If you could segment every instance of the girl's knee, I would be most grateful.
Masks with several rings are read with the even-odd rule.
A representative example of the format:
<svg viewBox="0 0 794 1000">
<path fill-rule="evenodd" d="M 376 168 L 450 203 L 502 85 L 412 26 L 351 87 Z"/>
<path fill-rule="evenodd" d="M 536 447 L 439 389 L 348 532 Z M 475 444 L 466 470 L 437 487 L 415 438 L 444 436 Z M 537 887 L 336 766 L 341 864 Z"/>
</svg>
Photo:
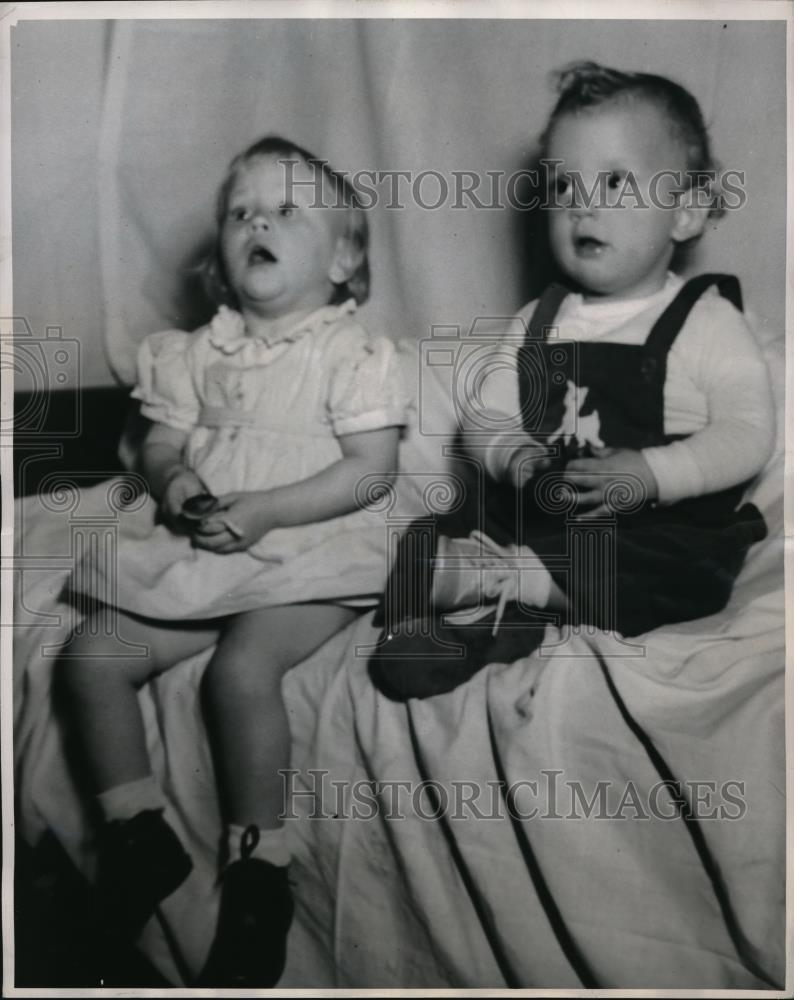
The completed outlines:
<svg viewBox="0 0 794 1000">
<path fill-rule="evenodd" d="M 268 676 L 282 672 L 297 662 L 299 655 L 297 648 L 301 638 L 274 614 L 270 608 L 258 612 L 245 613 L 236 617 L 229 625 L 218 648 L 218 657 L 230 664 L 234 664 L 234 669 L 242 676 Z"/>
<path fill-rule="evenodd" d="M 133 655 L 128 644 L 121 642 L 116 634 L 106 634 L 93 628 L 88 621 L 79 634 L 74 634 L 62 649 L 58 666 L 58 673 L 63 684 L 69 689 L 78 689 L 85 685 L 97 686 L 111 678 L 115 680 L 121 679 L 137 687 L 142 686 L 160 667 L 150 649 L 145 650 L 146 656 Z"/>
<path fill-rule="evenodd" d="M 63 657 L 58 665 L 55 679 L 59 689 L 69 698 L 90 695 L 90 691 L 102 691 L 108 684 L 115 685 L 122 683 L 138 689 L 145 681 L 145 677 L 141 676 L 139 667 L 123 661 L 109 662 L 107 658 L 83 655 Z"/>
<path fill-rule="evenodd" d="M 238 699 L 247 695 L 258 700 L 280 696 L 281 680 L 285 672 L 302 661 L 350 620 L 355 615 L 350 609 L 334 608 L 317 610 L 307 607 L 270 608 L 239 614 L 229 622 L 207 670 L 205 681 L 211 690 L 218 689 L 221 694 Z"/>
<path fill-rule="evenodd" d="M 282 675 L 290 664 L 285 665 L 260 648 L 250 648 L 246 650 L 239 648 L 231 655 L 225 655 L 228 651 L 222 650 L 212 658 L 205 674 L 205 682 L 213 692 L 217 692 L 222 697 L 255 701 L 267 700 L 279 695 Z"/>
<path fill-rule="evenodd" d="M 205 676 L 205 682 L 213 697 L 258 703 L 280 697 L 280 688 L 282 675 L 292 664 L 288 655 L 275 644 L 271 645 L 264 641 L 256 641 L 251 632 L 236 630 L 225 636 L 209 663 Z"/>
</svg>

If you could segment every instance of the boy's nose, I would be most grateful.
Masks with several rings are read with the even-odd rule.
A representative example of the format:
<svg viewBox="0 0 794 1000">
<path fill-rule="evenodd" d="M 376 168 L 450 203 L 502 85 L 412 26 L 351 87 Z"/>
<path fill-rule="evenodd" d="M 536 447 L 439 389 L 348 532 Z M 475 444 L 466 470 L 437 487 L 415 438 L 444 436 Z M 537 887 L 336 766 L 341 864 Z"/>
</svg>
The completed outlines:
<svg viewBox="0 0 794 1000">
<path fill-rule="evenodd" d="M 260 229 L 269 230 L 269 220 L 265 213 L 260 212 L 253 215 L 250 224 L 252 231 L 256 231 Z"/>
<path fill-rule="evenodd" d="M 592 199 L 578 193 L 572 200 L 568 208 L 577 217 L 587 217 L 593 215 L 596 205 Z"/>
</svg>

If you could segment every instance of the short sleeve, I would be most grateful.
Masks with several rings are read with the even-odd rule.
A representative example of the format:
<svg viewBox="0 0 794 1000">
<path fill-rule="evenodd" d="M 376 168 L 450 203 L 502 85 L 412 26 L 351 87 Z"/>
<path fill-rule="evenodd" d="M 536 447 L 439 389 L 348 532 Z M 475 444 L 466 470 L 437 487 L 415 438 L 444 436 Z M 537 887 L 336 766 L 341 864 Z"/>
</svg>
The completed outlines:
<svg viewBox="0 0 794 1000">
<path fill-rule="evenodd" d="M 385 337 L 370 337 L 359 327 L 349 327 L 333 340 L 330 383 L 327 399 L 328 416 L 335 434 L 339 436 L 406 424 L 408 400 L 400 364 L 395 345 Z"/>
<path fill-rule="evenodd" d="M 188 346 L 191 341 L 191 334 L 176 330 L 167 330 L 150 335 L 142 342 L 138 356 L 138 382 L 132 393 L 133 397 L 141 400 L 141 414 L 149 419 L 185 431 L 192 430 L 198 422 L 199 406 L 188 356 Z"/>
</svg>

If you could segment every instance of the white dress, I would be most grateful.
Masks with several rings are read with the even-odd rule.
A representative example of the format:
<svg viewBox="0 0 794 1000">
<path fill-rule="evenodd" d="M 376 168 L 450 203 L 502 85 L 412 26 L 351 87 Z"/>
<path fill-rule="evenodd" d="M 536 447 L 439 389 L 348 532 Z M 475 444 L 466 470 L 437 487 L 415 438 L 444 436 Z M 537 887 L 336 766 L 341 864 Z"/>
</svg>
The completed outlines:
<svg viewBox="0 0 794 1000">
<path fill-rule="evenodd" d="M 311 477 L 342 457 L 338 436 L 405 424 L 407 403 L 395 347 L 387 338 L 370 336 L 354 318 L 355 304 L 352 300 L 341 306 L 323 306 L 273 343 L 246 334 L 243 316 L 223 306 L 209 325 L 191 334 L 175 329 L 152 334 L 140 346 L 137 397 L 144 417 L 187 432 L 186 461 L 213 494 L 271 489 Z M 148 497 L 144 505 L 121 516 L 116 560 L 94 559 L 73 575 L 73 590 L 112 595 L 116 607 L 157 620 L 204 619 L 259 607 L 314 600 L 354 605 L 371 603 L 382 589 L 387 574 L 386 531 L 381 515 L 365 508 L 327 521 L 272 530 L 246 551 L 223 555 L 195 548 L 188 535 L 177 535 L 158 520 L 158 504 Z"/>
</svg>

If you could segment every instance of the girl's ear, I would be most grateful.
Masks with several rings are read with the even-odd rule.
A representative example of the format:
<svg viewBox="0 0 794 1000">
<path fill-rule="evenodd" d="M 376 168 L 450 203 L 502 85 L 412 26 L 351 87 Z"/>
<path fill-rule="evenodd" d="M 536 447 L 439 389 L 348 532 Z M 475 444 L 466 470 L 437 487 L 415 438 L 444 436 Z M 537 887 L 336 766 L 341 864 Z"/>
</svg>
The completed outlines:
<svg viewBox="0 0 794 1000">
<path fill-rule="evenodd" d="M 364 254 L 362 249 L 356 247 L 350 234 L 343 234 L 337 240 L 332 260 L 327 274 L 331 282 L 336 285 L 342 285 L 350 279 L 362 263 Z"/>
</svg>

